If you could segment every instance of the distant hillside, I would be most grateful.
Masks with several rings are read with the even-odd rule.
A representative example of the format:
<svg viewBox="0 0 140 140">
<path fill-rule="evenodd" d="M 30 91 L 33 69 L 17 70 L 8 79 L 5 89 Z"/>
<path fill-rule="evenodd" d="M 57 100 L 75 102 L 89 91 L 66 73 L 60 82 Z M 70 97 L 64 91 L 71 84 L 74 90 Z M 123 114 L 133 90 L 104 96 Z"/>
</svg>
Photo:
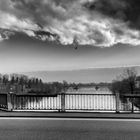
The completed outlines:
<svg viewBox="0 0 140 140">
<path fill-rule="evenodd" d="M 126 69 L 123 67 L 118 68 L 103 68 L 87 69 L 79 70 L 63 71 L 45 71 L 29 72 L 23 74 L 25 74 L 32 77 L 36 77 L 40 78 L 44 81 L 47 82 L 58 81 L 63 82 L 61 81 L 65 80 L 69 82 L 73 82 L 80 83 L 78 82 L 84 83 L 93 82 L 97 83 L 98 82 L 110 82 L 123 72 L 124 69 Z M 140 75 L 140 67 L 136 67 L 136 69 L 139 75 Z"/>
</svg>

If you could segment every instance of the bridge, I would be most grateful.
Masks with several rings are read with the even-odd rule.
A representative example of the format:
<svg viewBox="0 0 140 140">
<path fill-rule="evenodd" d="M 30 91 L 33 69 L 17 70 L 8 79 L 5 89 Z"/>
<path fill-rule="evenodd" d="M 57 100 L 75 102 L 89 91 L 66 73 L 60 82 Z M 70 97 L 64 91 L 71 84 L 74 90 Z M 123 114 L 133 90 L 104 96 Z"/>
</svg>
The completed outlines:
<svg viewBox="0 0 140 140">
<path fill-rule="evenodd" d="M 11 87 L 7 85 L 3 86 L 4 85 L 0 86 L 0 109 L 11 111 L 35 111 L 39 110 L 46 111 L 53 111 L 64 112 L 69 111 L 73 112 L 77 111 L 90 112 L 111 112 L 120 112 L 124 111 L 131 112 L 139 112 L 140 110 L 139 106 L 135 106 L 133 102 L 132 103 L 132 99 L 136 98 L 138 103 L 140 100 L 140 96 L 137 94 L 130 94 L 124 95 L 125 101 L 125 102 L 121 101 L 120 99 L 120 95 L 118 94 L 98 94 L 95 92 L 89 93 L 91 94 L 85 93 L 74 92 L 72 93 L 60 93 L 52 95 L 43 94 L 31 93 L 27 93 L 27 92 L 23 90 L 23 88 L 19 86 L 15 87 Z"/>
</svg>

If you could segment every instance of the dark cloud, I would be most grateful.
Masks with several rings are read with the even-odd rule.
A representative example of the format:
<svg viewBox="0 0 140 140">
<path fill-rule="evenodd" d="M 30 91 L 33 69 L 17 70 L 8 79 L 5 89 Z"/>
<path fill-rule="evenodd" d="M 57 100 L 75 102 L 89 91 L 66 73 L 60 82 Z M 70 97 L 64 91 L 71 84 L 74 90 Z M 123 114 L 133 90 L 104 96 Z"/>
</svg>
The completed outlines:
<svg viewBox="0 0 140 140">
<path fill-rule="evenodd" d="M 46 40 L 53 41 L 59 41 L 59 37 L 55 34 L 49 33 L 51 32 L 41 31 L 36 31 L 34 32 L 36 37 L 36 38 L 44 41 Z"/>
<path fill-rule="evenodd" d="M 88 2 L 84 4 L 84 8 L 85 7 L 91 11 L 97 11 L 104 15 L 111 17 L 111 18 L 123 20 L 125 22 L 129 22 L 129 26 L 136 29 L 140 29 L 140 1 L 138 0 L 98 0 L 94 2 Z"/>
<path fill-rule="evenodd" d="M 10 36 L 15 34 L 15 33 L 11 31 L 6 29 L 1 29 L 0 27 L 0 41 L 9 39 Z"/>
<path fill-rule="evenodd" d="M 29 17 L 33 19 L 31 20 L 37 21 L 43 25 L 49 24 L 51 21 L 51 17 L 61 20 L 64 20 L 66 18 L 64 12 L 65 11 L 64 7 L 60 6 L 60 4 L 56 4 L 56 2 L 52 0 L 53 1 L 43 0 L 12 0 L 14 8 L 18 10 L 19 11 L 23 11 L 16 14 L 19 15 L 17 14 L 21 13 L 19 16 L 25 17 Z"/>
<path fill-rule="evenodd" d="M 139 18 L 140 2 L 137 0 L 0 0 L 0 28 L 5 31 L 0 30 L 0 36 L 1 40 L 8 39 L 11 33 L 15 33 L 19 32 L 24 33 L 29 36 L 43 41 L 47 40 L 60 42 L 61 44 L 66 45 L 75 43 L 75 38 L 77 44 L 82 45 L 89 45 L 101 47 L 109 47 L 119 43 L 135 45 L 140 45 L 140 22 Z"/>
</svg>

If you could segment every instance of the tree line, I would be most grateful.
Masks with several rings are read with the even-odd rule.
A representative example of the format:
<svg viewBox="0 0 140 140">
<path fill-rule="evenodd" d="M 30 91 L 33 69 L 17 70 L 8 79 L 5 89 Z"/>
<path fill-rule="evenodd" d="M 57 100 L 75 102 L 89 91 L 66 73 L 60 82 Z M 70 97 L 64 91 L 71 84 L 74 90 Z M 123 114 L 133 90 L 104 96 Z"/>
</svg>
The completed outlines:
<svg viewBox="0 0 140 140">
<path fill-rule="evenodd" d="M 0 80 L 1 86 L 18 87 L 20 87 L 21 92 L 24 92 L 25 89 L 27 90 L 25 92 L 30 93 L 45 94 L 49 94 L 49 95 L 61 93 L 65 92 L 70 88 L 74 89 L 72 90 L 77 90 L 82 87 L 90 87 L 94 86 L 95 87 L 99 87 L 103 85 L 108 87 L 111 85 L 108 83 L 98 83 L 98 84 L 93 82 L 91 83 L 68 83 L 68 82 L 64 80 L 63 82 L 43 82 L 41 79 L 37 78 L 34 77 L 30 78 L 28 76 L 21 74 L 15 74 L 7 75 L 9 74 L 2 75 L 1 73 L 0 78 Z M 14 92 L 18 92 L 20 91 L 16 91 Z"/>
<path fill-rule="evenodd" d="M 43 82 L 41 79 L 37 78 L 29 78 L 28 76 L 20 74 L 15 74 L 7 75 L 9 74 L 2 75 L 1 73 L 0 78 L 0 82 L 1 86 L 18 87 L 20 87 L 21 92 L 25 90 L 26 88 L 26 92 L 31 93 L 36 93 L 41 94 L 39 93 L 45 94 L 43 93 L 48 94 L 57 94 L 67 89 L 68 87 L 68 83 L 66 81 L 60 82 Z"/>
</svg>

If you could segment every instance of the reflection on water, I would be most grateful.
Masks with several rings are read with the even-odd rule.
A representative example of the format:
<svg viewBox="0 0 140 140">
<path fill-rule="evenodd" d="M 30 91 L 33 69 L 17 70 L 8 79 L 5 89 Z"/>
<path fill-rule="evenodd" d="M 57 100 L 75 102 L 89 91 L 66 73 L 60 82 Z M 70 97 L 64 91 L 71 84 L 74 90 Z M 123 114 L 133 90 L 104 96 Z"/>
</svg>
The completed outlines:
<svg viewBox="0 0 140 140">
<path fill-rule="evenodd" d="M 92 87 L 88 88 L 90 87 L 86 88 L 88 87 L 82 88 L 84 87 L 77 89 L 79 90 L 69 89 L 67 90 L 67 94 L 70 93 L 70 94 L 74 93 L 83 94 L 112 94 L 112 92 L 108 89 L 110 88 L 104 87 L 101 88 L 101 86 L 97 91 L 95 87 Z"/>
</svg>

